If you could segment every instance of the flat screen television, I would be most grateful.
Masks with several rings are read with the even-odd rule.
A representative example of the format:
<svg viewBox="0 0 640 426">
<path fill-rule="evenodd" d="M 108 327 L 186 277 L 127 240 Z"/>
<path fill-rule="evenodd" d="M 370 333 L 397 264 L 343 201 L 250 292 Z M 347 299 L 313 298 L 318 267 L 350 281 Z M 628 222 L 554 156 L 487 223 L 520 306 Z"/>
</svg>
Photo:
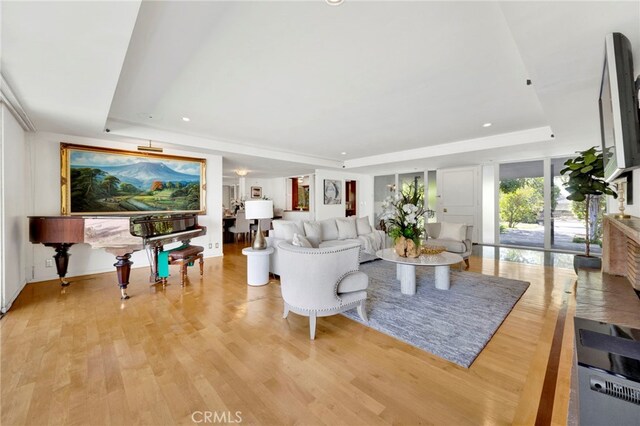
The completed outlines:
<svg viewBox="0 0 640 426">
<path fill-rule="evenodd" d="M 605 179 L 610 182 L 619 177 L 622 173 L 640 166 L 640 125 L 638 103 L 638 91 L 634 78 L 632 50 L 629 40 L 622 33 L 613 33 L 607 35 L 605 39 L 605 60 L 602 78 L 599 102 L 602 145 L 605 162 Z"/>
</svg>

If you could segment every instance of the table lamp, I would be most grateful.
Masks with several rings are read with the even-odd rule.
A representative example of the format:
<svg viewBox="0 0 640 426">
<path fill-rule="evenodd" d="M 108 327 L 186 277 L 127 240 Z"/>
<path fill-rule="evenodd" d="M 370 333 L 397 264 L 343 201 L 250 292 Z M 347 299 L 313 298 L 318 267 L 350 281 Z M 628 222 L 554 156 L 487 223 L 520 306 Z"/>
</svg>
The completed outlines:
<svg viewBox="0 0 640 426">
<path fill-rule="evenodd" d="M 269 219 L 273 217 L 273 200 L 247 200 L 245 203 L 245 215 L 246 219 L 258 219 L 258 226 L 255 239 L 251 247 L 255 250 L 264 250 L 267 246 L 266 240 L 262 232 L 260 219 Z"/>
</svg>

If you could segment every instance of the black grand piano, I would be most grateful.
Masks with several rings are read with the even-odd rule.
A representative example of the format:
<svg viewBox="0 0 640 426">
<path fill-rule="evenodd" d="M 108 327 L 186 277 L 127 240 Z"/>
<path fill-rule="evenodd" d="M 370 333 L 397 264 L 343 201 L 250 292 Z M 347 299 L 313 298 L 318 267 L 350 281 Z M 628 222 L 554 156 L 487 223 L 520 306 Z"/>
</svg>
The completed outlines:
<svg viewBox="0 0 640 426">
<path fill-rule="evenodd" d="M 133 263 L 130 259 L 133 252 L 145 249 L 150 251 L 152 260 L 150 282 L 159 282 L 157 271 L 157 255 L 165 244 L 181 241 L 188 244 L 190 239 L 206 234 L 206 227 L 198 225 L 198 215 L 190 213 L 170 214 L 135 216 L 93 216 L 89 217 L 75 216 L 29 216 L 30 243 L 40 243 L 55 249 L 56 253 L 54 257 L 61 285 L 70 285 L 64 278 L 66 274 L 69 260 L 68 250 L 73 244 L 82 243 L 90 244 L 92 248 L 103 248 L 117 257 L 115 265 L 122 299 L 129 299 L 126 290 L 129 283 L 130 270 Z"/>
</svg>

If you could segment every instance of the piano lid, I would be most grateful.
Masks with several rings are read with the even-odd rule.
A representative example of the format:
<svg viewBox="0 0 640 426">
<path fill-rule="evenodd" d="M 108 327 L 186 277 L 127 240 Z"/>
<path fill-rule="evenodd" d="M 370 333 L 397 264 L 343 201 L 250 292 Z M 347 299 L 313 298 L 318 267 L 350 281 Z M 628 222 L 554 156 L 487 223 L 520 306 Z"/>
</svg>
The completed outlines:
<svg viewBox="0 0 640 426">
<path fill-rule="evenodd" d="M 198 218 L 197 214 L 191 213 L 180 213 L 177 214 L 149 215 L 132 217 L 130 224 L 130 233 L 135 236 L 140 237 L 147 238 L 156 236 L 172 234 L 193 229 L 198 228 Z"/>
</svg>

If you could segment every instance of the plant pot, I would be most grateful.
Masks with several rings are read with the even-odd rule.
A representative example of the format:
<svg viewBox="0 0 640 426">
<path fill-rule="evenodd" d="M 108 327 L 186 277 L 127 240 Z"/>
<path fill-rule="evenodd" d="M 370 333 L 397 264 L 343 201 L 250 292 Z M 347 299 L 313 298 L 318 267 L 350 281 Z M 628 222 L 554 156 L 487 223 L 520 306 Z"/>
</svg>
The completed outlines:
<svg viewBox="0 0 640 426">
<path fill-rule="evenodd" d="M 395 240 L 395 246 L 394 246 L 396 254 L 401 257 L 406 257 L 415 258 L 419 257 L 420 253 L 420 246 L 415 244 L 413 240 L 400 237 Z"/>
<path fill-rule="evenodd" d="M 600 270 L 601 268 L 602 261 L 600 257 L 581 255 L 575 255 L 573 265 L 574 263 L 574 270 L 577 274 L 579 269 L 595 269 Z"/>
</svg>

